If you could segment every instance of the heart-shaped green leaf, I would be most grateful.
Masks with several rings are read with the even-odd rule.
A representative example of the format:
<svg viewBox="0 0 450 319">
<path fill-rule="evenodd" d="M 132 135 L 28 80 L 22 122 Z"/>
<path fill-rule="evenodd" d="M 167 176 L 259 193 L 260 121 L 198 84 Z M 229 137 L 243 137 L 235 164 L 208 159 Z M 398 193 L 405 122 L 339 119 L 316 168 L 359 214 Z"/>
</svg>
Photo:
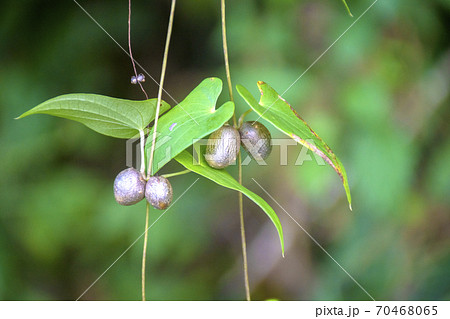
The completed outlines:
<svg viewBox="0 0 450 319">
<path fill-rule="evenodd" d="M 347 175 L 344 167 L 340 161 L 330 148 L 296 112 L 274 89 L 260 80 L 257 84 L 261 94 L 259 104 L 247 89 L 240 85 L 237 86 L 237 91 L 252 109 L 263 118 L 275 126 L 279 130 L 317 154 L 335 170 L 341 179 L 346 193 L 350 209 L 351 209 L 351 198 Z"/>
<path fill-rule="evenodd" d="M 155 117 L 157 99 L 152 99 L 140 101 L 134 101 L 93 94 L 66 94 L 48 100 L 19 116 L 18 119 L 34 114 L 47 114 L 72 120 L 82 123 L 93 130 L 104 135 L 125 139 L 134 137 L 150 123 Z M 162 100 L 160 110 L 160 114 L 166 112 L 171 106 Z"/>
<path fill-rule="evenodd" d="M 206 164 L 203 155 L 199 155 L 199 162 L 196 161 L 191 154 L 186 151 L 184 151 L 174 158 L 177 161 L 186 168 L 198 174 L 207 178 L 224 187 L 238 191 L 245 195 L 259 206 L 267 215 L 276 227 L 279 236 L 283 257 L 284 255 L 284 244 L 283 233 L 281 223 L 278 217 L 272 208 L 259 196 L 238 183 L 226 170 L 220 170 L 212 168 Z"/>
<path fill-rule="evenodd" d="M 216 110 L 215 106 L 218 98 L 222 90 L 222 81 L 217 78 L 207 78 L 200 83 L 184 100 L 159 119 L 157 129 L 156 145 L 152 167 L 152 174 L 154 174 L 168 162 L 182 151 L 198 140 L 218 129 L 231 118 L 234 112 L 234 103 L 230 102 L 226 103 Z M 153 135 L 153 129 L 151 129 L 151 133 L 147 140 L 145 149 L 147 161 L 150 157 L 151 147 Z"/>
</svg>

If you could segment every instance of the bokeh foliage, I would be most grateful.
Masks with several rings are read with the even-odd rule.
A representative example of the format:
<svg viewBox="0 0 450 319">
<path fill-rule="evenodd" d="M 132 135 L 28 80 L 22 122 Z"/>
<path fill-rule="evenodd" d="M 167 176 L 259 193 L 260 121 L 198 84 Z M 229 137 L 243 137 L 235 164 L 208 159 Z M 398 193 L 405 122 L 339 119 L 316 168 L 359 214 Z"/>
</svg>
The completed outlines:
<svg viewBox="0 0 450 319">
<path fill-rule="evenodd" d="M 244 185 L 266 199 L 279 214 L 285 234 L 286 258 L 280 258 L 278 237 L 270 222 L 251 201 L 245 201 L 250 277 L 254 299 L 309 300 L 354 300 L 370 298 L 279 209 L 251 179 L 257 180 L 376 299 L 450 299 L 449 209 L 450 205 L 449 73 L 450 53 L 448 39 L 450 1 L 380 0 L 283 96 L 334 150 L 346 167 L 352 191 L 353 212 L 349 212 L 340 182 L 331 168 L 306 161 L 301 167 L 294 164 L 300 149 L 289 146 L 288 166 L 279 165 L 279 149 L 275 148 L 267 166 L 248 165 L 244 172 Z M 15 117 L 48 98 L 66 93 L 85 92 L 131 99 L 143 99 L 137 87 L 129 84 L 132 69 L 128 56 L 71 1 L 30 0 L 4 3 L 0 15 L 0 299 L 15 300 L 75 299 L 143 232 L 145 204 L 122 208 L 113 201 L 112 185 L 115 175 L 125 167 L 125 142 L 95 134 L 80 124 L 43 115 L 14 121 Z M 147 296 L 151 299 L 166 300 L 243 299 L 237 194 L 202 178 L 149 231 Z M 349 17 L 341 1 L 228 1 L 228 29 L 231 71 L 234 84 L 244 84 L 257 97 L 256 81 L 265 81 L 282 93 L 373 1 L 347 1 L 355 18 Z M 206 76 L 224 77 L 217 1 L 178 1 L 165 89 L 179 102 Z M 133 1 L 132 34 L 134 56 L 155 79 L 159 77 L 169 4 L 162 1 Z M 83 298 L 105 300 L 131 300 L 140 299 L 140 264 L 142 241 L 137 242 Z M 127 1 L 79 1 L 124 48 L 127 44 Z M 198 177 L 192 174 L 172 178 L 176 198 Z M 147 76 L 146 88 L 155 98 L 157 87 Z M 173 162 L 162 170 L 169 173 L 182 168 Z M 246 110 L 246 104 L 236 96 L 238 113 Z M 274 137 L 282 137 L 267 122 Z M 153 221 L 161 212 L 151 211 Z"/>
</svg>

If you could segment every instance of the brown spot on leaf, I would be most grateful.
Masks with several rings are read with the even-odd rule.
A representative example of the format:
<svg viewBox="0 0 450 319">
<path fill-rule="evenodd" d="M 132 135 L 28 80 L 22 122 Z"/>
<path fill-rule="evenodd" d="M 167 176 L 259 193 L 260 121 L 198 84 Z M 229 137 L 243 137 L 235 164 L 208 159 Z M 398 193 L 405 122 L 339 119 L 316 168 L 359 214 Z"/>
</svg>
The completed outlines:
<svg viewBox="0 0 450 319">
<path fill-rule="evenodd" d="M 335 165 L 332 160 L 319 149 L 314 145 L 301 138 L 294 134 L 292 134 L 292 138 L 299 143 L 303 145 L 318 155 L 328 163 L 337 173 L 344 183 L 344 179 L 341 170 L 338 163 L 337 164 L 338 166 Z M 336 156 L 333 153 L 334 157 Z"/>
</svg>

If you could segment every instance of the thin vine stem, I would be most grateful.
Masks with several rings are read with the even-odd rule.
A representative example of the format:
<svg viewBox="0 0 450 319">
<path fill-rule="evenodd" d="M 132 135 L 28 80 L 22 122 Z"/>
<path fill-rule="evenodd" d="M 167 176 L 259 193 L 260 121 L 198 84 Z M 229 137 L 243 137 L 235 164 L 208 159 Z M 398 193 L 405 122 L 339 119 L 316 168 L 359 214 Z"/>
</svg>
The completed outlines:
<svg viewBox="0 0 450 319">
<path fill-rule="evenodd" d="M 145 284 L 146 264 L 146 260 L 147 244 L 148 238 L 149 210 L 149 204 L 150 203 L 146 202 L 146 210 L 145 227 L 145 231 L 144 242 L 142 260 L 142 270 L 141 274 L 142 286 L 142 301 L 146 301 L 145 290 Z"/>
<path fill-rule="evenodd" d="M 228 87 L 229 90 L 230 100 L 234 102 L 232 86 L 231 81 L 231 77 L 229 65 L 228 50 L 226 34 L 225 5 L 225 0 L 221 0 L 221 14 L 222 36 L 222 41 L 224 56 L 226 74 Z M 233 123 L 235 128 L 237 124 L 235 112 L 233 114 Z"/>
<path fill-rule="evenodd" d="M 150 154 L 149 163 L 147 170 L 147 177 L 149 178 L 151 175 L 156 141 L 156 137 L 158 121 L 161 101 L 166 69 L 169 48 L 172 31 L 174 14 L 175 10 L 176 0 L 172 0 L 171 4 L 171 8 L 168 27 L 165 47 L 162 66 L 161 76 L 159 86 L 157 101 L 157 105 L 155 117 L 153 134 L 151 150 Z"/>
<path fill-rule="evenodd" d="M 158 121 L 162 96 L 163 87 L 167 63 L 170 40 L 172 32 L 173 22 L 176 0 L 172 0 L 170 14 L 165 47 L 162 65 L 161 76 L 159 86 L 158 94 L 156 111 L 155 115 L 153 136 L 149 164 L 147 168 L 147 179 L 150 178 L 152 170 L 152 166 L 154 155 L 156 141 L 156 137 Z M 145 301 L 145 271 L 148 234 L 149 205 L 147 201 L 146 210 L 146 215 L 145 232 L 143 253 L 142 266 L 142 300 Z"/>
<path fill-rule="evenodd" d="M 241 127 L 246 116 L 252 112 L 254 110 L 250 109 L 249 109 L 240 116 L 238 122 L 238 128 L 240 128 Z"/>
<path fill-rule="evenodd" d="M 129 0 L 128 5 L 129 3 L 128 12 L 128 43 L 129 53 L 131 60 L 135 76 L 137 78 L 138 76 L 136 68 L 135 63 L 132 52 L 131 43 L 131 0 Z M 143 87 L 140 81 L 136 82 L 138 83 L 146 98 L 147 99 L 148 99 L 148 95 L 144 88 Z"/>
<path fill-rule="evenodd" d="M 246 300 L 249 301 L 251 300 L 249 284 L 248 271 L 248 267 L 246 247 L 246 241 L 244 220 L 243 205 L 243 196 L 241 192 L 238 193 L 239 199 L 239 210 L 240 222 L 241 242 L 243 258 L 244 277 L 246 296 Z M 226 74 L 229 91 L 230 99 L 233 103 L 234 101 L 232 87 L 231 78 L 228 55 L 228 50 L 226 36 L 225 4 L 225 0 L 221 0 L 221 14 L 222 36 L 222 40 L 224 55 Z M 239 152 L 238 159 L 238 181 L 242 186 L 242 172 L 241 155 Z M 233 113 L 233 122 L 235 127 L 237 126 L 236 117 L 235 113 Z"/>
<path fill-rule="evenodd" d="M 149 209 L 149 204 L 147 201 L 146 204 L 145 231 L 142 259 L 142 269 L 141 273 L 142 287 L 142 300 L 144 301 L 146 300 L 145 293 L 146 256 L 148 236 Z M 138 76 L 132 52 L 131 43 L 131 0 L 128 0 L 128 43 L 129 53 L 133 68 L 136 79 Z M 141 164 L 140 171 L 144 176 L 145 172 L 145 157 L 144 152 L 145 138 L 145 134 L 143 130 L 139 130 L 140 136 L 140 142 Z M 148 101 L 148 95 L 139 80 L 138 83 L 146 98 Z"/>
<path fill-rule="evenodd" d="M 140 138 L 140 151 L 141 159 L 140 157 L 141 164 L 140 171 L 143 176 L 144 176 L 145 172 L 145 153 L 144 155 L 145 149 L 145 140 L 146 140 L 144 131 L 143 130 L 139 130 Z"/>
<path fill-rule="evenodd" d="M 251 301 L 249 282 L 248 271 L 247 253 L 246 244 L 246 240 L 244 220 L 243 205 L 243 196 L 241 192 L 238 193 L 239 199 L 239 209 L 240 223 L 241 241 L 243 260 L 244 276 L 246 296 L 247 301 Z M 238 153 L 238 181 L 242 186 L 242 168 L 241 161 L 242 163 L 241 153 Z"/>
<path fill-rule="evenodd" d="M 343 3 L 348 13 L 352 18 L 353 16 L 353 15 L 350 10 L 350 9 L 347 4 L 345 0 L 342 0 Z"/>
<path fill-rule="evenodd" d="M 165 174 L 160 176 L 167 178 L 173 177 L 186 174 L 192 172 L 188 169 L 185 170 L 173 173 Z"/>
</svg>

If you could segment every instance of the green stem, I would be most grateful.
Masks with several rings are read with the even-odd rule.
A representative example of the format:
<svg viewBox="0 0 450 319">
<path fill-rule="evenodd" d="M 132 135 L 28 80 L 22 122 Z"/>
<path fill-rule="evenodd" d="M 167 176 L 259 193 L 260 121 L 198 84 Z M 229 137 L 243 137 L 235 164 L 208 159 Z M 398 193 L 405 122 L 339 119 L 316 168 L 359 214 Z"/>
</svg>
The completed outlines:
<svg viewBox="0 0 450 319">
<path fill-rule="evenodd" d="M 345 0 L 342 0 L 343 3 L 346 8 L 347 11 L 350 16 L 353 17 L 353 16 Z"/>
<path fill-rule="evenodd" d="M 147 177 L 149 178 L 152 174 L 152 167 L 155 149 L 157 128 L 159 115 L 160 107 L 162 96 L 163 87 L 165 76 L 169 48 L 171 35 L 172 31 L 174 14 L 176 2 L 176 0 L 172 0 L 171 8 L 168 27 L 165 47 L 162 66 L 161 76 L 159 86 L 157 102 L 157 106 L 155 115 L 153 135 L 152 144 L 150 155 L 149 164 L 147 170 Z"/>
<path fill-rule="evenodd" d="M 162 175 L 162 177 L 168 178 L 172 177 L 186 174 L 191 172 L 191 171 L 187 169 L 185 170 L 173 173 L 167 174 Z"/>
<path fill-rule="evenodd" d="M 139 130 L 140 136 L 140 146 L 141 164 L 140 171 L 143 176 L 144 176 L 145 172 L 145 134 L 143 130 Z"/>
<path fill-rule="evenodd" d="M 148 234 L 149 214 L 149 204 L 150 203 L 146 202 L 146 215 L 145 226 L 144 245 L 143 249 L 142 266 L 141 278 L 142 280 L 142 301 L 146 301 L 145 292 L 145 288 L 146 260 L 147 243 L 148 239 Z"/>
<path fill-rule="evenodd" d="M 171 8 L 168 27 L 165 47 L 162 66 L 161 76 L 159 86 L 157 104 L 155 116 L 154 128 L 153 135 L 151 151 L 150 155 L 149 164 L 147 168 L 147 178 L 151 177 L 152 166 L 154 155 L 156 140 L 157 127 L 159 115 L 162 96 L 162 93 L 165 75 L 170 41 L 172 30 L 173 22 L 176 0 L 172 0 Z M 147 246 L 148 230 L 149 203 L 147 201 L 145 233 L 143 253 L 142 268 L 142 300 L 145 301 L 145 263 Z"/>
<path fill-rule="evenodd" d="M 243 258 L 244 278 L 245 287 L 246 295 L 246 300 L 249 301 L 251 300 L 250 293 L 248 273 L 248 266 L 246 248 L 246 243 L 245 230 L 243 208 L 243 196 L 241 192 L 238 193 L 239 199 L 239 212 L 240 220 L 241 242 Z M 228 57 L 228 52 L 226 36 L 225 8 L 225 0 L 221 0 L 221 12 L 222 34 L 222 41 L 224 54 L 225 66 L 230 99 L 233 103 L 234 101 L 232 90 L 231 78 Z M 239 172 L 238 181 L 242 186 L 242 174 L 241 155 L 239 152 L 238 159 L 238 166 Z M 235 113 L 233 113 L 233 122 L 235 127 L 237 126 L 236 117 Z"/>
<path fill-rule="evenodd" d="M 250 109 L 249 109 L 240 116 L 238 122 L 238 128 L 242 128 L 241 127 L 246 116 L 254 110 Z"/>
<path fill-rule="evenodd" d="M 231 81 L 231 77 L 229 65 L 228 52 L 227 42 L 226 35 L 226 31 L 225 10 L 225 0 L 221 0 L 221 14 L 222 36 L 222 40 L 225 64 L 226 74 L 228 86 L 230 98 L 231 101 L 234 102 L 232 86 Z M 236 117 L 235 113 L 233 113 L 233 123 L 235 127 L 237 126 Z"/>
<path fill-rule="evenodd" d="M 247 259 L 246 240 L 244 220 L 243 207 L 243 196 L 241 192 L 238 193 L 239 199 L 239 210 L 240 222 L 241 242 L 243 258 L 244 277 L 246 296 L 247 301 L 251 301 L 249 282 L 248 273 L 248 263 Z M 241 163 L 242 161 L 241 156 L 241 152 L 238 155 L 238 181 L 242 186 L 242 167 Z"/>
</svg>

